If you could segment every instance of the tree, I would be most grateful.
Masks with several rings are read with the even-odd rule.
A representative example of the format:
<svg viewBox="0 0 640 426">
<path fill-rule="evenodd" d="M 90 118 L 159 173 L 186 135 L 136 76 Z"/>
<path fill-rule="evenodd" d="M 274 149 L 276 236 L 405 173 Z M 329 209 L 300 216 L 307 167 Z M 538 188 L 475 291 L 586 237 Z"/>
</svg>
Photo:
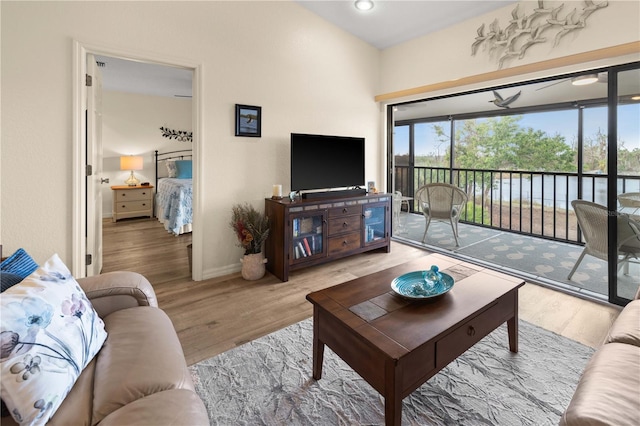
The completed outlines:
<svg viewBox="0 0 640 426">
<path fill-rule="evenodd" d="M 464 120 L 456 130 L 455 166 L 462 168 L 505 170 L 544 171 L 575 171 L 575 166 L 574 158 L 575 152 L 565 141 L 561 135 L 548 136 L 544 131 L 520 127 L 518 123 L 523 116 L 504 116 L 480 121 L 476 120 Z"/>
</svg>

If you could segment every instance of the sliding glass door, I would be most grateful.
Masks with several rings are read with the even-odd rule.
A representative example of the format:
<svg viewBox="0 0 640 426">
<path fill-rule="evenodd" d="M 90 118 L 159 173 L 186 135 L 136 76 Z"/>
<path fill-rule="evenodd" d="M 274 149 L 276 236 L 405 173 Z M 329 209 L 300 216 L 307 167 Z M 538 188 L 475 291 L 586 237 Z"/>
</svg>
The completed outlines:
<svg viewBox="0 0 640 426">
<path fill-rule="evenodd" d="M 635 222 L 640 220 L 640 62 L 625 65 L 429 99 L 390 106 L 389 153 L 393 161 L 388 172 L 391 191 L 399 191 L 411 197 L 421 185 L 431 182 L 450 182 L 465 188 L 470 201 L 462 215 L 462 221 L 475 225 L 573 245 L 557 263 L 554 271 L 539 277 L 557 282 L 562 286 L 622 305 L 634 296 L 640 285 L 640 249 L 634 253 L 633 243 L 640 245 L 640 236 L 634 240 Z M 584 201 L 596 204 L 603 219 L 596 227 L 599 232 L 587 242 L 588 223 L 580 224 L 573 201 Z M 604 244 L 595 249 L 593 239 Z M 420 210 L 415 203 L 410 211 Z M 508 106 L 501 101 L 512 99 Z"/>
<path fill-rule="evenodd" d="M 615 114 L 610 114 L 609 157 L 612 168 L 616 168 L 617 180 L 610 182 L 610 187 L 615 188 L 615 197 L 610 198 L 610 210 L 614 212 L 616 233 L 610 233 L 609 240 L 614 249 L 609 251 L 610 297 L 614 303 L 622 304 L 633 298 L 640 286 L 640 68 L 622 70 L 611 73 L 610 89 L 616 95 L 610 97 L 610 107 Z"/>
</svg>

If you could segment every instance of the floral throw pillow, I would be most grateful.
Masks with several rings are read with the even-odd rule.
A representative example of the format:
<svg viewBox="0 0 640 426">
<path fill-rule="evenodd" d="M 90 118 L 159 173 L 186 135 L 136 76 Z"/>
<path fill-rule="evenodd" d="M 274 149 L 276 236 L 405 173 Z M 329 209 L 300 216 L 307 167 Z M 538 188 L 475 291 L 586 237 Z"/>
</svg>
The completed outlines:
<svg viewBox="0 0 640 426">
<path fill-rule="evenodd" d="M 177 175 L 177 169 L 175 161 L 171 160 L 167 161 L 166 160 L 166 165 L 169 179 L 170 178 L 175 178 Z"/>
<path fill-rule="evenodd" d="M 81 372 L 101 348 L 107 336 L 103 322 L 98 316 L 85 294 L 64 264 L 56 254 L 23 281 L 0 294 L 0 348 L 1 396 L 15 420 L 22 425 L 43 425 L 51 418 L 73 386 Z"/>
</svg>

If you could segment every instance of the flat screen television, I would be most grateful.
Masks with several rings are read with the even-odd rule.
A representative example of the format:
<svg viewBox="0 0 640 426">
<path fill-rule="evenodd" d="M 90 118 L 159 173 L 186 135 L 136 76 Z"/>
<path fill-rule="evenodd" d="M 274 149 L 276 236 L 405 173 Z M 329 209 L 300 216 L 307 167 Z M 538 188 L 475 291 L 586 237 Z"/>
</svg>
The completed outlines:
<svg viewBox="0 0 640 426">
<path fill-rule="evenodd" d="M 291 133 L 291 191 L 297 191 L 357 187 L 364 186 L 365 180 L 365 139 L 361 137 L 353 137 Z"/>
</svg>

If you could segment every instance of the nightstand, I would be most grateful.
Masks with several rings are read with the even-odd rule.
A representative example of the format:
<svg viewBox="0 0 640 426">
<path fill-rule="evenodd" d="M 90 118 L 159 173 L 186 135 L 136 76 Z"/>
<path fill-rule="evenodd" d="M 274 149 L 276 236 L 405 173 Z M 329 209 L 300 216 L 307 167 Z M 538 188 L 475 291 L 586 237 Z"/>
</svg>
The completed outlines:
<svg viewBox="0 0 640 426">
<path fill-rule="evenodd" d="M 112 221 L 115 222 L 120 219 L 142 217 L 153 217 L 153 186 L 133 186 L 121 185 L 119 186 L 111 186 L 113 193 L 113 212 Z"/>
</svg>

